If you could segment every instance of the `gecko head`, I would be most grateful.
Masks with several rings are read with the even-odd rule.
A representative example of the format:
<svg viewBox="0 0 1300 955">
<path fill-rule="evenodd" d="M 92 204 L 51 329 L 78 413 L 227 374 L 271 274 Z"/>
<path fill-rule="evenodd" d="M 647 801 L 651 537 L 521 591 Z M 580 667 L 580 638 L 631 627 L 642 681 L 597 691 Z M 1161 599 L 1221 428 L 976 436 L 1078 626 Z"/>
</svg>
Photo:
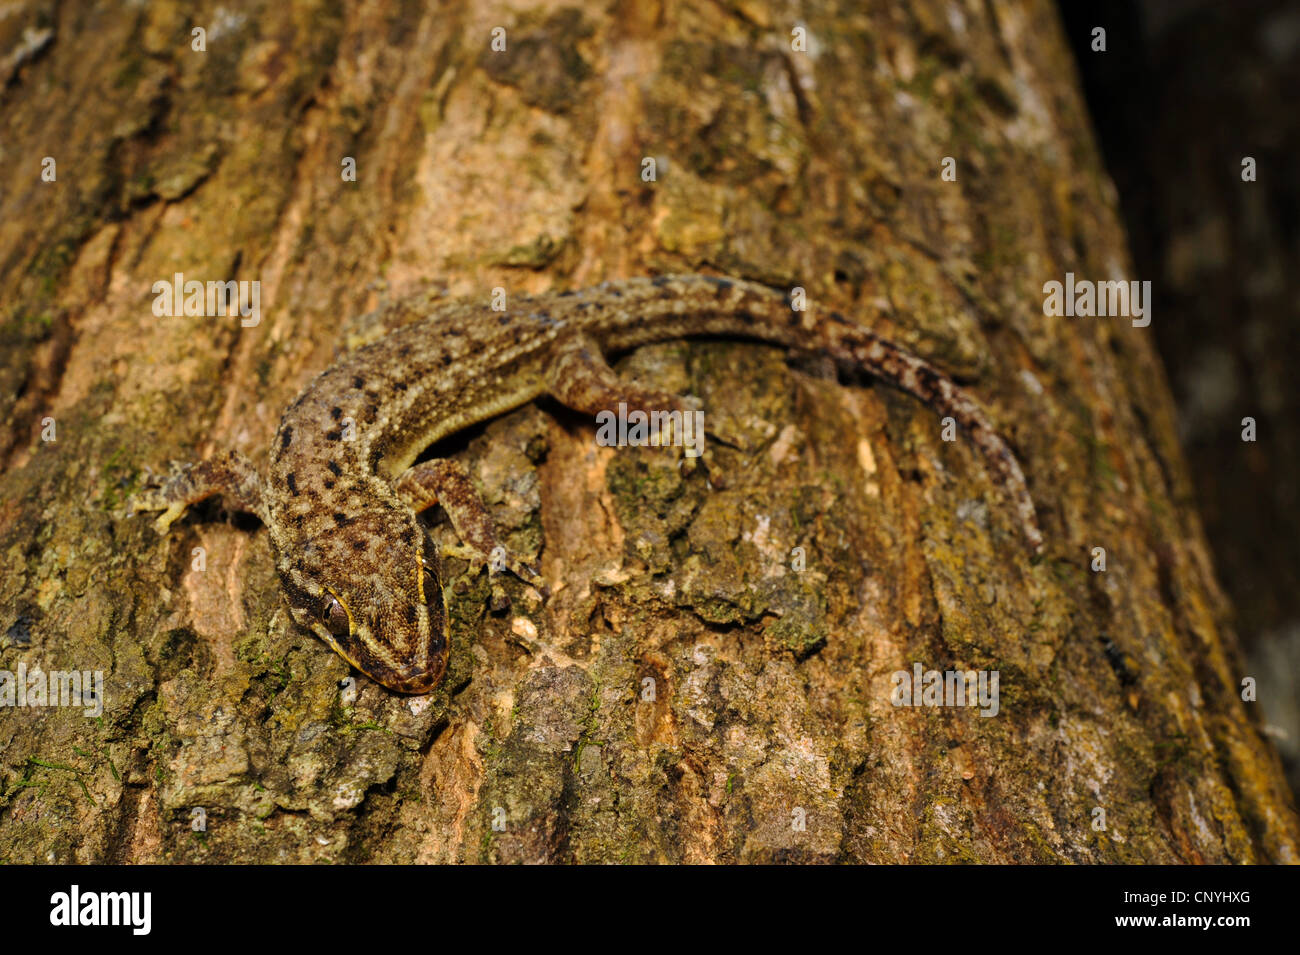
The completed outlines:
<svg viewBox="0 0 1300 955">
<path fill-rule="evenodd" d="M 395 507 L 379 508 L 349 518 L 315 535 L 295 553 L 281 553 L 279 568 L 294 620 L 312 631 L 348 662 L 387 688 L 404 693 L 416 694 L 430 692 L 443 677 L 449 656 L 445 610 L 437 551 L 428 534 L 411 512 Z"/>
</svg>

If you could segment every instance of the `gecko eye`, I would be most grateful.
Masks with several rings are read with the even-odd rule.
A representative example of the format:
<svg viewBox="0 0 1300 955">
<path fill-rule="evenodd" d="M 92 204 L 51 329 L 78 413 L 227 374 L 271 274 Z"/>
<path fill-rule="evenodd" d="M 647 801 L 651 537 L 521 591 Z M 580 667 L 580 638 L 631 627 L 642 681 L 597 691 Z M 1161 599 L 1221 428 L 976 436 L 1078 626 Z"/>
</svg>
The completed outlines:
<svg viewBox="0 0 1300 955">
<path fill-rule="evenodd" d="M 441 594 L 440 585 L 436 576 L 430 568 L 426 567 L 422 569 L 423 577 L 423 592 L 425 605 L 434 604 Z"/>
<path fill-rule="evenodd" d="M 347 612 L 337 598 L 330 596 L 325 604 L 323 616 L 323 620 L 326 627 L 333 636 L 340 638 L 350 636 L 350 624 Z"/>
</svg>

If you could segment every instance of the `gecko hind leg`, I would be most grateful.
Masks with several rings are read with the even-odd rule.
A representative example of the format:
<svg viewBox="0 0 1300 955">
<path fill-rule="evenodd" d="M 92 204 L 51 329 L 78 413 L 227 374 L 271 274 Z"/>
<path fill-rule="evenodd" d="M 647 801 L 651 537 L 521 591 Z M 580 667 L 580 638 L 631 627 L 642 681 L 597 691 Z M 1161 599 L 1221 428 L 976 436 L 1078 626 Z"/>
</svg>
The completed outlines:
<svg viewBox="0 0 1300 955">
<path fill-rule="evenodd" d="M 162 511 L 154 524 L 159 534 L 166 534 L 171 524 L 182 517 L 188 507 L 214 496 L 222 496 L 229 507 L 254 514 L 266 524 L 267 513 L 265 485 L 259 471 L 242 453 L 232 450 L 223 455 L 193 464 L 174 465 L 170 473 L 155 486 L 146 487 L 133 496 L 128 505 L 128 515 L 149 511 Z"/>
<path fill-rule="evenodd" d="M 511 554 L 499 543 L 494 523 L 480 494 L 459 462 L 449 459 L 433 459 L 414 465 L 398 477 L 392 487 L 404 503 L 418 513 L 436 504 L 442 505 L 462 546 L 442 549 L 447 555 L 467 560 L 474 574 L 484 565 L 488 566 L 493 610 L 505 610 L 510 604 L 497 577 L 506 570 L 548 596 L 549 589 L 537 571 Z"/>
<path fill-rule="evenodd" d="M 641 411 L 649 415 L 649 444 L 656 446 L 674 446 L 683 450 L 685 466 L 693 467 L 694 457 L 702 453 L 690 454 L 684 443 L 692 435 L 702 444 L 703 430 L 682 428 L 686 417 L 699 411 L 698 400 L 665 392 L 643 389 L 620 378 L 608 364 L 596 343 L 585 335 L 576 335 L 557 349 L 556 357 L 547 371 L 546 384 L 548 394 L 570 409 L 590 415 L 616 411 L 620 403 L 624 403 L 629 411 Z"/>
</svg>

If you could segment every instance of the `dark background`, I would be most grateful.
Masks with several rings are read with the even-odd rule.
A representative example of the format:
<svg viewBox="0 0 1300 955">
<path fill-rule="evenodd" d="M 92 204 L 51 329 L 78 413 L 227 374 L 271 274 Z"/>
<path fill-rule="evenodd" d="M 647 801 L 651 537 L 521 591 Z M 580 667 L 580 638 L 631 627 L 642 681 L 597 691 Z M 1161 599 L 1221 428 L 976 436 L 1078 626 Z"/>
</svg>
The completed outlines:
<svg viewBox="0 0 1300 955">
<path fill-rule="evenodd" d="M 1275 0 L 1102 0 L 1098 2 L 1061 2 L 1101 150 L 1118 191 L 1138 279 L 1152 280 L 1154 331 L 1179 410 L 1180 437 L 1192 470 L 1201 512 L 1220 578 L 1235 608 L 1237 628 L 1269 732 L 1282 753 L 1293 790 L 1300 792 L 1300 517 L 1295 480 L 1300 458 L 1300 391 L 1293 385 L 1300 354 L 1300 111 L 1300 3 Z M 1249 415 L 1257 420 L 1257 442 L 1243 443 L 1241 419 Z M 1256 182 L 1241 181 L 1241 159 L 1256 159 Z M 1092 51 L 1092 29 L 1106 28 L 1106 52 Z"/>
</svg>

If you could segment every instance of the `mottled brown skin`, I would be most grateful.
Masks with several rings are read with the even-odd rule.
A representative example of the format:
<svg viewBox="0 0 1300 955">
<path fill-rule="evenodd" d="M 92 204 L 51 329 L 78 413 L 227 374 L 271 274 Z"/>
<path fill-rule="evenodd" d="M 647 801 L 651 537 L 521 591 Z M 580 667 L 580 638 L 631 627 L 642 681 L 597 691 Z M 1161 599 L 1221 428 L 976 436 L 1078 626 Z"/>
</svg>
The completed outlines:
<svg viewBox="0 0 1300 955">
<path fill-rule="evenodd" d="M 1043 542 L 1020 466 L 976 402 L 940 371 L 834 312 L 793 310 L 783 295 L 753 283 L 702 276 L 674 276 L 612 282 L 587 290 L 518 299 L 508 313 L 460 302 L 434 308 L 428 316 L 346 356 L 311 382 L 286 411 L 272 445 L 266 482 L 236 453 L 182 470 L 159 488 L 137 497 L 135 510 L 162 509 L 161 531 L 196 501 L 217 493 L 266 521 L 292 615 L 363 672 L 389 688 L 410 694 L 430 691 L 446 671 L 449 650 L 438 553 L 416 514 L 433 503 L 443 504 L 469 555 L 486 562 L 497 548 L 492 522 L 467 477 L 454 462 L 438 460 L 411 466 L 421 451 L 442 438 L 546 394 L 589 414 L 624 401 L 643 408 L 683 408 L 681 398 L 627 387 L 609 369 L 603 356 L 656 341 L 688 337 L 743 337 L 828 354 L 844 366 L 863 370 L 915 395 L 964 427 L 1012 504 L 1031 550 L 1040 551 Z M 537 575 L 508 555 L 492 563 L 533 581 Z"/>
</svg>

